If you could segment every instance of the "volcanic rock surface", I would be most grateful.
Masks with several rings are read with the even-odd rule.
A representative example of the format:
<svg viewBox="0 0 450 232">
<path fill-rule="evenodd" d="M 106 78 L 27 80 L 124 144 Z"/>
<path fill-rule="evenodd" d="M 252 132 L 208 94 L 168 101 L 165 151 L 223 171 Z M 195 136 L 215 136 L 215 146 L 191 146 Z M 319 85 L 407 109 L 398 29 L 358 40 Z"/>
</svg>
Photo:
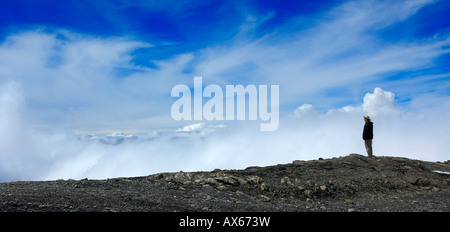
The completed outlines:
<svg viewBox="0 0 450 232">
<path fill-rule="evenodd" d="M 235 212 L 276 211 L 332 211 L 355 212 L 366 211 L 370 212 L 411 211 L 450 211 L 450 162 L 428 162 L 398 157 L 381 157 L 369 158 L 355 153 L 343 157 L 305 161 L 296 160 L 291 163 L 264 167 L 249 167 L 243 170 L 216 170 L 209 172 L 187 172 L 163 173 L 140 177 L 93 180 L 20 181 L 0 184 L 0 211 L 14 212 L 19 211 L 68 211 L 72 212 L 87 211 L 136 211 L 140 212 L 145 211 L 181 211 L 185 212 L 202 211 L 231 211 Z"/>
</svg>

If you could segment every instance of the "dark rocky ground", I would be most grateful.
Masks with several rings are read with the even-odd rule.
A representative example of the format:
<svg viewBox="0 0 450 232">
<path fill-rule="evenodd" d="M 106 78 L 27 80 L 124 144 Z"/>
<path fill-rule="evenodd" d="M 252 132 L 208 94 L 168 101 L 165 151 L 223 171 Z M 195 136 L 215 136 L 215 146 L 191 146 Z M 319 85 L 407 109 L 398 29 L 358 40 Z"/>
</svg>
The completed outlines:
<svg viewBox="0 0 450 232">
<path fill-rule="evenodd" d="M 23 211 L 57 211 L 81 212 L 88 211 L 118 211 L 122 212 L 133 211 L 150 211 L 154 212 L 169 211 L 195 212 L 200 211 L 254 212 L 269 211 L 303 211 L 384 212 L 400 211 L 415 212 L 450 212 L 450 162 L 428 162 L 396 157 L 378 157 L 371 159 L 361 155 L 351 154 L 344 157 L 306 161 L 295 161 L 291 163 L 264 167 L 249 167 L 244 170 L 215 170 L 211 172 L 188 172 L 164 173 L 141 177 L 98 180 L 68 180 L 0 183 L 0 211 L 12 212 Z M 437 173 L 436 170 L 447 173 Z"/>
</svg>

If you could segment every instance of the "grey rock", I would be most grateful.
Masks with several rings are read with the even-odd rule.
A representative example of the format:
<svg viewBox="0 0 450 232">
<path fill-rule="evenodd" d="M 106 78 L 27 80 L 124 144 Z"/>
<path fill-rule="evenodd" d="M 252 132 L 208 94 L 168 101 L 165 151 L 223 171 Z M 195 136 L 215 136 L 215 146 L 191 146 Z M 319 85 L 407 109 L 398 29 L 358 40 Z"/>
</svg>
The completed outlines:
<svg viewBox="0 0 450 232">
<path fill-rule="evenodd" d="M 128 178 L 114 178 L 103 180 L 87 180 L 27 181 L 0 183 L 0 211 L 78 212 L 82 211 L 97 212 L 162 211 L 246 211 L 341 211 L 345 212 L 360 211 L 446 211 L 450 208 L 450 180 L 448 175 L 433 172 L 437 170 L 450 173 L 450 162 L 429 162 L 398 157 L 389 157 L 377 156 L 374 160 L 358 154 L 352 154 L 344 157 L 306 161 L 295 161 L 291 163 L 262 167 L 250 167 L 244 170 L 216 170 L 212 172 L 189 172 L 161 173 L 147 176 Z"/>
</svg>

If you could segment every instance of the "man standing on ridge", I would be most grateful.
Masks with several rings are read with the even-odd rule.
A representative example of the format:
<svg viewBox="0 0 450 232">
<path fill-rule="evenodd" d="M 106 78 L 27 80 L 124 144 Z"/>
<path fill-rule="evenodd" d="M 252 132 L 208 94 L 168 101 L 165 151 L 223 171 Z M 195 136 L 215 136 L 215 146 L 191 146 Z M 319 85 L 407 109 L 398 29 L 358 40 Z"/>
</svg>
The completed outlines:
<svg viewBox="0 0 450 232">
<path fill-rule="evenodd" d="M 372 158 L 373 156 L 372 146 L 373 134 L 373 122 L 371 122 L 371 120 L 369 116 L 363 116 L 365 123 L 363 131 L 362 137 L 364 141 L 366 150 L 369 158 Z"/>
</svg>

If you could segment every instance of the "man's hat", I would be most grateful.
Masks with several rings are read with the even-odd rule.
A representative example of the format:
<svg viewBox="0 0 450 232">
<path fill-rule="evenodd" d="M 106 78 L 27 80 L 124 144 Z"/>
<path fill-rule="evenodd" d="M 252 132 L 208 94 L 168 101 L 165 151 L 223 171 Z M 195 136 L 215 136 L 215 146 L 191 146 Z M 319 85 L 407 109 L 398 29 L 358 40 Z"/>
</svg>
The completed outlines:
<svg viewBox="0 0 450 232">
<path fill-rule="evenodd" d="M 366 115 L 367 116 L 363 116 L 363 118 L 370 120 L 370 116 Z"/>
</svg>

